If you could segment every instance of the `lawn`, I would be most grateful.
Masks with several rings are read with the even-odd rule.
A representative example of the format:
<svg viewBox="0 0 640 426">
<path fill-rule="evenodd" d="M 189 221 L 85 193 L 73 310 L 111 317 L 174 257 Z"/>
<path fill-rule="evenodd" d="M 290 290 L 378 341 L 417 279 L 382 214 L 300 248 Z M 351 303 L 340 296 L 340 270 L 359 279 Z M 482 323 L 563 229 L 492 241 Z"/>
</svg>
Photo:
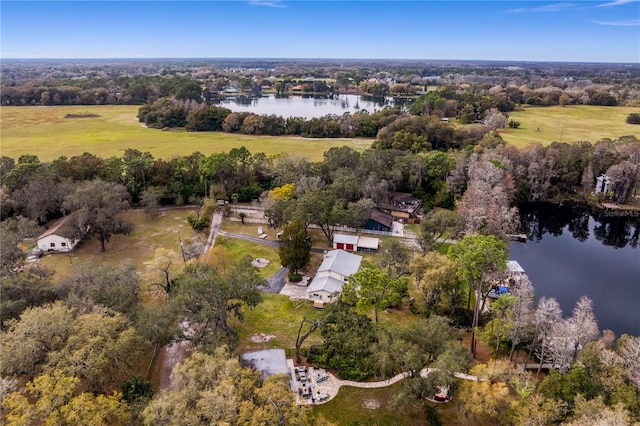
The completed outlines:
<svg viewBox="0 0 640 426">
<path fill-rule="evenodd" d="M 170 158 L 177 155 L 188 155 L 198 151 L 206 155 L 216 152 L 225 152 L 235 147 L 245 146 L 252 153 L 264 152 L 267 156 L 292 152 L 300 153 L 314 161 L 321 161 L 323 153 L 332 147 L 347 145 L 359 150 L 370 146 L 372 139 L 309 139 L 298 137 L 253 136 L 213 132 L 166 131 L 146 128 L 136 120 L 138 106 L 110 106 L 0 107 L 0 131 L 2 135 L 2 155 L 16 159 L 22 154 L 35 154 L 43 161 L 51 161 L 63 155 L 69 157 L 87 152 L 103 158 L 122 155 L 128 147 L 150 152 L 155 158 Z M 95 114 L 100 117 L 86 118 L 64 118 L 68 114 Z"/>
<path fill-rule="evenodd" d="M 409 406 L 395 407 L 391 402 L 394 396 L 400 391 L 402 384 L 398 383 L 388 387 L 372 389 L 341 387 L 336 397 L 327 403 L 313 407 L 311 415 L 312 423 L 346 426 L 401 425 L 426 425 L 422 409 L 417 403 Z"/>
<path fill-rule="evenodd" d="M 500 131 L 501 136 L 509 143 L 519 147 L 525 146 L 531 143 L 539 143 L 543 145 L 547 145 L 555 141 L 562 142 L 589 141 L 593 143 L 604 138 L 614 139 L 626 135 L 635 135 L 640 137 L 640 125 L 626 124 L 626 117 L 633 112 L 640 112 L 640 107 L 569 106 L 563 107 L 555 106 L 553 107 L 526 107 L 521 111 L 509 112 L 509 118 L 520 122 L 521 126 L 517 129 L 504 129 Z"/>
<path fill-rule="evenodd" d="M 243 308 L 244 322 L 240 324 L 236 323 L 239 329 L 239 344 L 238 351 L 242 352 L 267 348 L 276 348 L 291 349 L 295 348 L 295 343 L 300 322 L 304 318 L 314 320 L 320 317 L 323 312 L 313 308 L 311 301 L 292 301 L 287 296 L 263 293 L 263 302 L 253 309 Z M 321 344 L 319 329 L 304 342 L 303 349 L 308 348 L 310 344 Z M 251 336 L 261 334 L 276 336 L 267 342 L 254 342 L 250 341 Z M 307 330 L 306 326 L 303 332 Z"/>
<path fill-rule="evenodd" d="M 313 407 L 311 414 L 312 423 L 329 424 L 337 426 L 376 425 L 427 425 L 423 408 L 416 402 L 395 408 L 391 401 L 401 391 L 402 381 L 393 385 L 384 388 L 370 389 L 347 387 L 341 387 L 336 397 L 325 404 Z M 480 420 L 476 418 L 472 422 L 462 415 L 463 401 L 455 397 L 459 394 L 461 389 L 470 383 L 460 379 L 460 386 L 452 400 L 446 404 L 426 403 L 435 408 L 442 425 L 464 425 L 471 424 L 482 426 L 494 424 L 490 418 Z"/>
<path fill-rule="evenodd" d="M 81 243 L 73 254 L 54 254 L 44 256 L 41 261 L 43 266 L 55 271 L 54 279 L 59 280 L 71 274 L 74 270 L 74 264 L 87 261 L 95 265 L 116 265 L 127 259 L 133 259 L 144 283 L 148 283 L 152 278 L 152 273 L 146 265 L 154 258 L 154 253 L 157 248 L 163 248 L 168 249 L 180 256 L 180 240 L 189 242 L 194 235 L 193 230 L 187 225 L 186 218 L 193 209 L 186 208 L 184 209 L 169 209 L 164 211 L 164 215 L 160 217 L 152 217 L 140 211 L 130 211 L 123 214 L 134 224 L 134 229 L 131 235 L 114 235 L 107 244 L 105 252 L 100 252 L 100 244 L 97 237 Z M 181 258 L 178 264 L 182 264 Z"/>
<path fill-rule="evenodd" d="M 246 254 L 250 255 L 253 258 L 264 258 L 270 261 L 269 265 L 259 269 L 262 277 L 266 279 L 278 271 L 281 267 L 277 248 L 243 240 L 226 237 L 222 236 L 218 236 L 214 247 L 202 257 L 203 261 L 212 264 L 222 271 L 227 272 L 240 259 Z"/>
</svg>

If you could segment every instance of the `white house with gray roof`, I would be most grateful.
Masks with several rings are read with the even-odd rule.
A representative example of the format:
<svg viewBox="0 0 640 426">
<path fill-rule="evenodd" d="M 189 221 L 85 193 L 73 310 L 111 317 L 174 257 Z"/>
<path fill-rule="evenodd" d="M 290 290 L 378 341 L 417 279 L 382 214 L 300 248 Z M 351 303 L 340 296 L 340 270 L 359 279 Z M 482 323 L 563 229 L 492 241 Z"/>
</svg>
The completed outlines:
<svg viewBox="0 0 640 426">
<path fill-rule="evenodd" d="M 46 252 L 50 251 L 65 252 L 71 252 L 81 240 L 74 236 L 72 231 L 67 225 L 65 227 L 67 218 L 65 217 L 54 223 L 52 227 L 37 237 L 37 247 Z"/>
<path fill-rule="evenodd" d="M 349 276 L 355 273 L 359 270 L 362 259 L 362 257 L 340 249 L 330 251 L 325 254 L 324 259 L 307 290 L 307 295 L 309 299 L 325 302 L 330 302 L 341 293 L 342 287 L 347 281 Z"/>
</svg>

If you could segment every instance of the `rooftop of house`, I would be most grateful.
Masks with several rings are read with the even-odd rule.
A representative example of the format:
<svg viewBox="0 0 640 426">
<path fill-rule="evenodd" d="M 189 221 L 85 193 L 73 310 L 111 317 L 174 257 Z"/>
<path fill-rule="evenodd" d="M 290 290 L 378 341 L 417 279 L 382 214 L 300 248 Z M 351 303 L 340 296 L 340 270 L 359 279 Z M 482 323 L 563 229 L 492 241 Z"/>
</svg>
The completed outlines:
<svg viewBox="0 0 640 426">
<path fill-rule="evenodd" d="M 377 208 L 373 208 L 369 216 L 370 219 L 385 226 L 389 228 L 393 228 L 393 216 Z"/>
<path fill-rule="evenodd" d="M 362 259 L 362 257 L 339 249 L 337 250 L 333 250 L 326 253 L 323 261 L 318 270 L 318 272 L 331 271 L 346 277 L 355 273 L 359 270 Z"/>
<path fill-rule="evenodd" d="M 408 193 L 392 192 L 390 195 L 390 200 L 386 203 L 380 203 L 380 207 L 390 210 L 403 211 L 414 213 L 421 205 L 421 200 L 414 197 Z"/>
<path fill-rule="evenodd" d="M 57 221 L 47 230 L 37 237 L 37 241 L 51 235 L 58 235 L 65 238 L 71 238 L 73 237 L 71 229 L 67 226 L 64 226 L 67 222 L 68 217 L 63 217 Z"/>
<path fill-rule="evenodd" d="M 518 262 L 514 260 L 509 260 L 507 263 L 507 268 L 508 272 L 513 273 L 522 273 L 526 272 L 524 270 Z"/>
<path fill-rule="evenodd" d="M 340 280 L 329 276 L 325 276 L 323 277 L 315 277 L 312 281 L 307 290 L 307 293 L 312 293 L 320 291 L 325 291 L 329 293 L 341 292 L 344 283 Z"/>
</svg>

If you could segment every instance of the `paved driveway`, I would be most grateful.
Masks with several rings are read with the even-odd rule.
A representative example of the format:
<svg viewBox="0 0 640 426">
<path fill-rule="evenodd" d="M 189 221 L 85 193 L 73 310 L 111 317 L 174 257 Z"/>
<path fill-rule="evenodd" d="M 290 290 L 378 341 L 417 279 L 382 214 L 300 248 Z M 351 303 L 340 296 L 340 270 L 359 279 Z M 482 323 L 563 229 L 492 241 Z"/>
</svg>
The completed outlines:
<svg viewBox="0 0 640 426">
<path fill-rule="evenodd" d="M 285 286 L 285 278 L 290 270 L 286 267 L 282 267 L 273 275 L 267 279 L 269 286 L 268 288 L 263 288 L 263 291 L 271 293 L 279 294 Z"/>
</svg>

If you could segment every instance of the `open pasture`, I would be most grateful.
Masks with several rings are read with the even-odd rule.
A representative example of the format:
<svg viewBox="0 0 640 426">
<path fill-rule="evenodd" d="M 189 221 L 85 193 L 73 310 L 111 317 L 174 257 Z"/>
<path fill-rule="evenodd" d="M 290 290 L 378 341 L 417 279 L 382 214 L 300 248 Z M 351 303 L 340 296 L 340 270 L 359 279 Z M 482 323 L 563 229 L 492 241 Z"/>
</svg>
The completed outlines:
<svg viewBox="0 0 640 426">
<path fill-rule="evenodd" d="M 626 124 L 626 117 L 633 112 L 640 112 L 640 107 L 571 106 L 557 107 L 526 107 L 522 110 L 509 113 L 509 118 L 522 123 L 518 129 L 500 129 L 501 136 L 509 143 L 521 148 L 532 143 L 547 145 L 553 142 L 565 142 L 588 141 L 594 143 L 603 138 L 616 139 L 621 136 L 630 135 L 640 136 L 640 125 Z"/>
<path fill-rule="evenodd" d="M 217 132 L 188 132 L 181 130 L 166 131 L 147 128 L 137 120 L 138 106 L 92 106 L 0 107 L 0 132 L 2 139 L 2 155 L 16 159 L 23 154 L 35 154 L 43 161 L 51 161 L 63 155 L 69 157 L 89 152 L 99 157 L 121 156 L 127 148 L 149 151 L 155 158 L 169 158 L 180 155 L 188 155 L 198 151 L 206 155 L 216 152 L 226 152 L 235 147 L 245 146 L 251 153 L 264 152 L 267 156 L 283 153 L 299 153 L 314 161 L 321 161 L 323 153 L 332 147 L 348 145 L 358 150 L 366 148 L 373 142 L 369 139 L 309 139 L 297 137 L 252 136 Z"/>
</svg>

